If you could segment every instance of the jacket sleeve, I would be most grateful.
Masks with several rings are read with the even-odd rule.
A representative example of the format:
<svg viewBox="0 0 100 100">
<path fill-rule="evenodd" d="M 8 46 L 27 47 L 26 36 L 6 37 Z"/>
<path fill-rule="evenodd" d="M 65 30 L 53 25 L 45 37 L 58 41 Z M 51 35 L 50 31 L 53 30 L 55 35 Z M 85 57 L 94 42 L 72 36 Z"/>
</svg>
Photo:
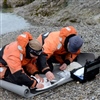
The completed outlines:
<svg viewBox="0 0 100 100">
<path fill-rule="evenodd" d="M 26 70 L 30 75 L 34 75 L 39 73 L 39 71 L 38 69 L 36 63 L 35 63 L 36 61 L 34 61 L 34 59 L 31 60 L 27 65 L 25 65 L 25 68 Z M 36 59 L 35 59 L 36 60 Z"/>
<path fill-rule="evenodd" d="M 79 53 L 80 55 L 80 50 L 76 51 L 78 52 L 71 54 L 73 53 L 69 53 L 67 54 L 64 62 L 68 65 L 78 56 Z"/>
<path fill-rule="evenodd" d="M 43 53 L 38 57 L 37 62 L 37 66 L 40 72 L 44 73 L 44 74 L 49 71 L 50 71 L 50 69 L 47 65 L 47 61 L 46 56 L 47 58 L 46 54 Z"/>
<path fill-rule="evenodd" d="M 47 59 L 49 59 L 53 54 L 56 50 L 58 45 L 58 41 L 57 43 L 55 43 L 56 39 L 53 39 L 52 41 L 52 36 L 47 37 L 44 41 L 43 48 L 43 53 L 38 57 L 37 62 L 38 67 L 39 71 L 45 74 L 46 72 L 50 71 L 50 69 L 48 65 L 47 64 Z M 53 36 L 54 36 L 54 35 L 53 34 Z M 58 38 L 57 37 L 57 39 L 58 39 Z"/>
<path fill-rule="evenodd" d="M 15 82 L 17 82 L 17 84 L 22 85 L 28 86 L 30 89 L 31 87 L 34 88 L 36 86 L 37 82 L 35 79 L 31 78 L 27 75 L 21 70 L 18 71 L 12 74 L 12 76 Z"/>
</svg>

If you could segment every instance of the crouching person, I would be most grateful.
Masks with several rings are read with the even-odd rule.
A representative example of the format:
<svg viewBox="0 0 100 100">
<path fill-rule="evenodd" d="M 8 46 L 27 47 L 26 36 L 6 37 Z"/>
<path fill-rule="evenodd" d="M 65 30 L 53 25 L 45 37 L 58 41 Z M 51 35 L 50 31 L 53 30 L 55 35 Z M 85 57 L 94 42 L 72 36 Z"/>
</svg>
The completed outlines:
<svg viewBox="0 0 100 100">
<path fill-rule="evenodd" d="M 42 45 L 35 39 L 33 39 L 32 35 L 30 33 L 26 32 L 24 32 L 24 33 L 18 36 L 16 41 L 13 42 L 4 46 L 1 50 L 0 53 L 0 79 L 10 82 L 15 84 L 28 86 L 30 88 L 42 88 L 44 87 L 43 84 L 37 82 L 36 79 L 30 77 L 30 75 L 34 75 L 37 78 L 43 81 L 42 77 L 41 77 L 37 74 L 39 73 L 36 65 L 36 60 L 38 57 L 42 52 Z"/>
<path fill-rule="evenodd" d="M 42 34 L 41 33 L 37 39 L 40 41 L 41 45 L 43 45 L 43 54 L 42 52 L 41 56 L 38 57 L 38 60 L 37 60 L 40 67 L 38 67 L 43 69 L 39 69 L 43 71 L 44 70 L 43 67 L 45 66 L 49 66 L 52 72 L 53 70 L 53 63 L 60 63 L 60 65 L 59 69 L 61 70 L 65 70 L 70 63 L 75 60 L 78 55 L 80 54 L 81 50 L 80 50 L 83 44 L 83 40 L 78 34 L 76 30 L 73 26 L 67 26 L 69 27 L 64 27 L 59 30 L 60 31 L 49 32 Z M 47 77 L 51 78 L 49 77 L 51 76 L 52 78 L 52 74 L 49 72 L 48 74 L 47 72 Z M 46 62 L 47 60 L 47 64 Z"/>
</svg>

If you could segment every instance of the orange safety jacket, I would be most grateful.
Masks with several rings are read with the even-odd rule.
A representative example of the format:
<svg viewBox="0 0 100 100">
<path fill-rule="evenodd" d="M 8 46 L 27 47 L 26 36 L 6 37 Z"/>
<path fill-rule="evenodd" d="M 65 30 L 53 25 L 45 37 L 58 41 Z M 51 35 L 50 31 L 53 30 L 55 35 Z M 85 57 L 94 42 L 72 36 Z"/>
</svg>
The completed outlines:
<svg viewBox="0 0 100 100">
<path fill-rule="evenodd" d="M 46 55 L 47 53 L 47 59 L 49 59 L 52 55 L 55 56 L 56 60 L 60 63 L 62 63 L 60 64 L 64 63 L 63 59 L 62 59 L 61 55 L 66 55 L 65 60 L 68 59 L 71 63 L 73 61 L 80 52 L 80 50 L 79 50 L 75 53 L 71 53 L 66 51 L 64 47 L 64 42 L 66 38 L 67 37 L 73 34 L 76 35 L 77 35 L 77 32 L 75 28 L 71 26 L 67 27 L 62 28 L 60 31 L 51 32 L 46 34 L 43 34 L 47 37 L 44 39 L 44 43 L 43 44 L 42 34 L 37 38 L 43 46 L 43 51 Z"/>
<path fill-rule="evenodd" d="M 26 52 L 25 48 L 29 41 L 30 39 L 31 41 L 32 37 L 30 33 L 26 32 L 24 32 L 24 33 L 20 35 L 17 37 L 17 41 L 11 43 L 7 45 L 6 46 L 3 52 L 3 59 L 6 61 L 7 65 L 9 68 L 12 74 L 20 70 L 23 70 L 22 66 L 26 66 L 26 68 L 30 74 L 33 74 L 38 71 L 38 70 L 35 63 L 36 61 L 36 59 L 32 58 L 34 59 L 28 59 L 24 56 L 26 56 Z"/>
</svg>

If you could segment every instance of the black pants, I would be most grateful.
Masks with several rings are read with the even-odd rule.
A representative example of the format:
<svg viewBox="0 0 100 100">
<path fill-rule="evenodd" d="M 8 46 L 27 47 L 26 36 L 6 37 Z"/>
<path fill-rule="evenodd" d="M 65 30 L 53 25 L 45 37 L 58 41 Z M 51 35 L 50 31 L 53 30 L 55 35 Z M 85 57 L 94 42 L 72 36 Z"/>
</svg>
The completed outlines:
<svg viewBox="0 0 100 100">
<path fill-rule="evenodd" d="M 7 69 L 4 76 L 3 80 L 13 83 L 16 83 L 14 80 L 13 76 L 10 71 L 8 67 L 7 68 Z"/>
</svg>

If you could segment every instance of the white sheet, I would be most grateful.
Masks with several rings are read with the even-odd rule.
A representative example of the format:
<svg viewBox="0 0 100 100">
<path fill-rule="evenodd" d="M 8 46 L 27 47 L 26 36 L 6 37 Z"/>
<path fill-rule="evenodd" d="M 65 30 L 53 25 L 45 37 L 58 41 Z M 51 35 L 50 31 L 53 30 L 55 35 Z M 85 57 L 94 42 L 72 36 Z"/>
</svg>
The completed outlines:
<svg viewBox="0 0 100 100">
<path fill-rule="evenodd" d="M 71 70 L 76 69 L 82 67 L 82 65 L 77 62 L 72 62 L 71 64 L 70 62 L 70 66 L 69 64 L 65 70 L 68 71 L 73 71 Z"/>
</svg>

